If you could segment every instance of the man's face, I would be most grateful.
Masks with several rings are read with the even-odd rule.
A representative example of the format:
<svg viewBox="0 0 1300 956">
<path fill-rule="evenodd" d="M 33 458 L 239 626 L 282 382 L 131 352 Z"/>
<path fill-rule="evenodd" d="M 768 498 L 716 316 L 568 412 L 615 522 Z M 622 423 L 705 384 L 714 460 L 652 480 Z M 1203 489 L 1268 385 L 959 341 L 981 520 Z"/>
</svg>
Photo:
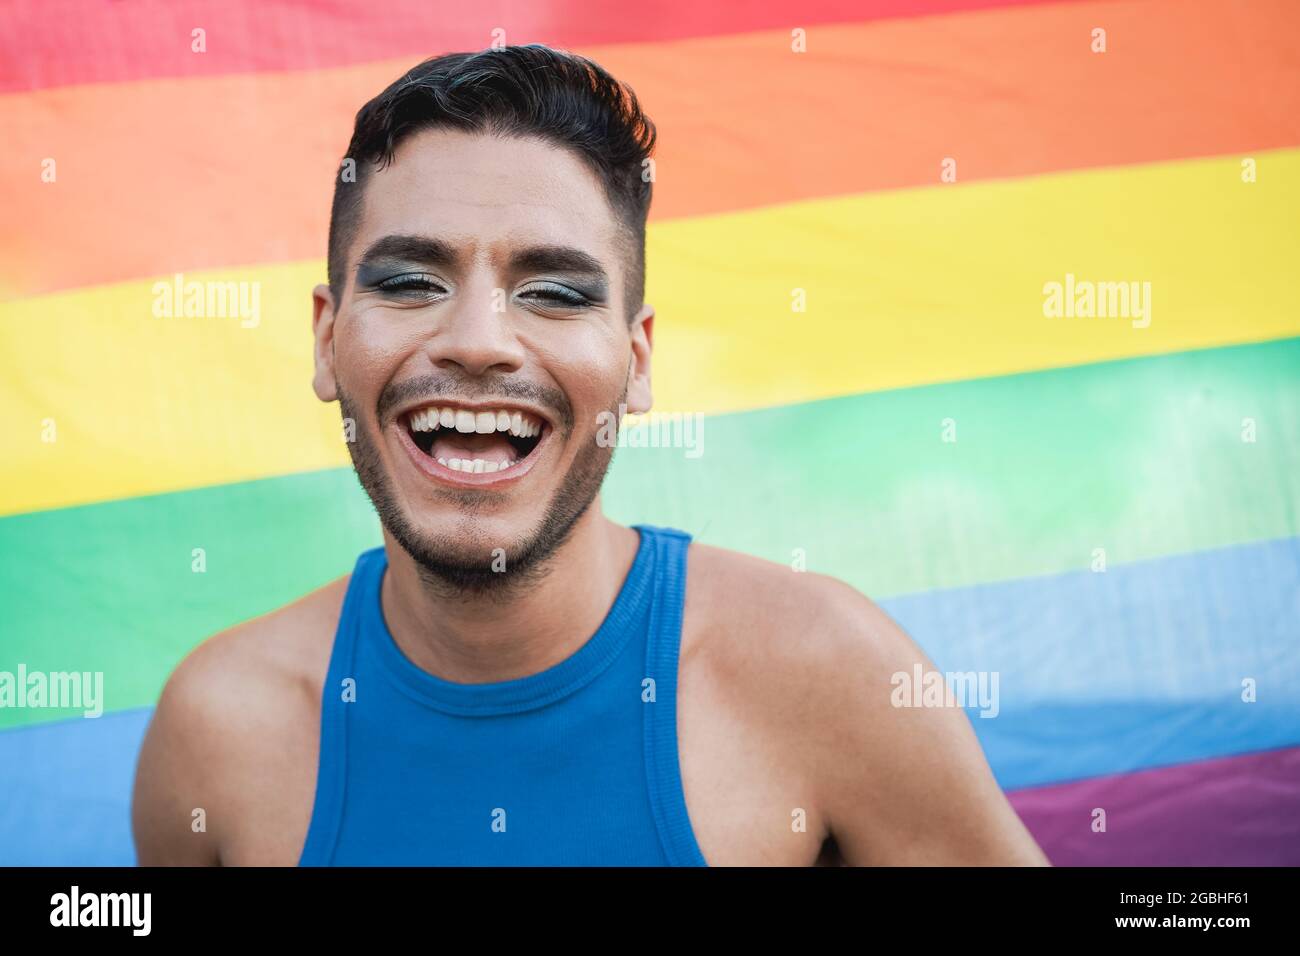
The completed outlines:
<svg viewBox="0 0 1300 956">
<path fill-rule="evenodd" d="M 627 243 L 597 177 L 574 154 L 538 140 L 432 130 L 413 135 L 399 146 L 393 163 L 364 182 L 363 211 L 348 254 L 349 271 L 340 302 L 331 304 L 324 286 L 316 291 L 316 391 L 323 400 L 340 399 L 345 418 L 354 420 L 353 462 L 388 531 L 420 564 L 446 582 L 475 589 L 495 586 L 541 564 L 595 498 L 613 450 L 596 441 L 606 411 L 616 415 L 621 401 L 633 412 L 648 410 L 650 310 L 644 308 L 630 327 L 623 302 Z"/>
</svg>

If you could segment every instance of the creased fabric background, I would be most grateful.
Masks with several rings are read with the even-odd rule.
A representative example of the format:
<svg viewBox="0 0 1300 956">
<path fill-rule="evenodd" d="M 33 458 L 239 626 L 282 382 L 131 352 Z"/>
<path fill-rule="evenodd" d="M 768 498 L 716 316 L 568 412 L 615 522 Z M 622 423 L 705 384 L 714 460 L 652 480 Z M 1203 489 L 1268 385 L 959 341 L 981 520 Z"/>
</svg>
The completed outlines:
<svg viewBox="0 0 1300 956">
<path fill-rule="evenodd" d="M 985 0 L 537 3 L 15 2 L 0 10 L 0 670 L 103 672 L 106 714 L 89 720 L 67 710 L 0 707 L 0 864 L 130 864 L 129 797 L 137 750 L 165 676 L 202 639 L 349 571 L 358 552 L 379 542 L 377 522 L 350 469 L 335 410 L 312 397 L 309 289 L 323 278 L 330 189 L 357 108 L 418 59 L 448 51 L 538 41 L 588 54 L 636 89 L 661 133 L 648 247 L 648 299 L 656 305 L 656 407 L 705 415 L 701 457 L 673 449 L 620 449 L 604 497 L 616 519 L 679 526 L 705 541 L 839 576 L 884 604 L 944 670 L 998 674 L 998 716 L 969 713 L 1000 783 L 1056 864 L 1300 864 L 1300 45 L 1300 7 L 1289 0 L 1158 0 L 1050 3 Z M 183 280 L 259 283 L 259 319 L 154 316 L 155 284 Z M 1045 315 L 1045 285 L 1070 281 L 1149 283 L 1147 319 Z"/>
</svg>

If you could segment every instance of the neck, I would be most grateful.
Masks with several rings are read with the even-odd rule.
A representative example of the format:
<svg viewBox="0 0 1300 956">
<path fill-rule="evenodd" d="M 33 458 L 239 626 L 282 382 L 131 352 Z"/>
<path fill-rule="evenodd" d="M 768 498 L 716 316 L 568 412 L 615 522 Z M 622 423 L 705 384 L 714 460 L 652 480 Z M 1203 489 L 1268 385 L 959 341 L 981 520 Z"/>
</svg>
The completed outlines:
<svg viewBox="0 0 1300 956">
<path fill-rule="evenodd" d="M 459 683 L 486 683 L 516 679 L 543 671 L 572 655 L 595 633 L 613 605 L 634 560 L 639 543 L 637 531 L 612 522 L 602 514 L 598 497 L 573 527 L 563 544 L 549 557 L 544 575 L 504 595 L 450 595 L 442 588 L 430 586 L 422 577 L 418 565 L 386 531 L 384 535 L 389 564 L 381 589 L 381 606 L 390 632 L 399 649 L 417 666 L 443 679 Z"/>
</svg>

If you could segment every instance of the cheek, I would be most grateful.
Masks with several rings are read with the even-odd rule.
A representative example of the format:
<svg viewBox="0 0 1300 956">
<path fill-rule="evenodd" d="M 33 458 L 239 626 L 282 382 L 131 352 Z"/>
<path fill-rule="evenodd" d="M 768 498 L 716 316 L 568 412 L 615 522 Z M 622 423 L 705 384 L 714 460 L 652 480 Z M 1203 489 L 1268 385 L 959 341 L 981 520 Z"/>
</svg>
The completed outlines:
<svg viewBox="0 0 1300 956">
<path fill-rule="evenodd" d="M 355 396 L 377 394 L 407 354 L 418 345 L 418 340 L 413 338 L 397 324 L 380 321 L 377 317 L 361 312 L 348 316 L 342 327 L 335 332 L 335 362 L 336 374 L 344 389 Z"/>
<path fill-rule="evenodd" d="M 601 328 L 588 326 L 563 335 L 557 334 L 540 343 L 530 343 L 530 347 L 540 363 L 569 398 L 575 417 L 575 430 L 580 433 L 597 427 L 596 414 L 611 408 L 618 400 L 626 384 L 630 357 L 630 345 L 626 336 L 620 337 Z"/>
</svg>

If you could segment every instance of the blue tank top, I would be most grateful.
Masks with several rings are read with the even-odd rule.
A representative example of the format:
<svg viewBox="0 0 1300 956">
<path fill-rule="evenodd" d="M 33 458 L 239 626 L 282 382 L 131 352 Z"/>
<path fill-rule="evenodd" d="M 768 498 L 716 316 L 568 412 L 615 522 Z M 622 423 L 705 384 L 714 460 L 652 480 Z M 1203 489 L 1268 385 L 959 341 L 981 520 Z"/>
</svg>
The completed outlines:
<svg viewBox="0 0 1300 956">
<path fill-rule="evenodd" d="M 450 683 L 415 666 L 392 640 L 382 613 L 379 588 L 388 562 L 382 547 L 359 557 L 346 593 L 322 696 L 320 752 L 314 806 L 300 865 L 678 865 L 707 866 L 695 838 L 683 796 L 677 751 L 676 686 L 689 534 L 671 529 L 636 525 L 640 540 L 636 558 L 604 622 L 582 647 L 557 665 L 520 679 L 484 684 Z"/>
</svg>

